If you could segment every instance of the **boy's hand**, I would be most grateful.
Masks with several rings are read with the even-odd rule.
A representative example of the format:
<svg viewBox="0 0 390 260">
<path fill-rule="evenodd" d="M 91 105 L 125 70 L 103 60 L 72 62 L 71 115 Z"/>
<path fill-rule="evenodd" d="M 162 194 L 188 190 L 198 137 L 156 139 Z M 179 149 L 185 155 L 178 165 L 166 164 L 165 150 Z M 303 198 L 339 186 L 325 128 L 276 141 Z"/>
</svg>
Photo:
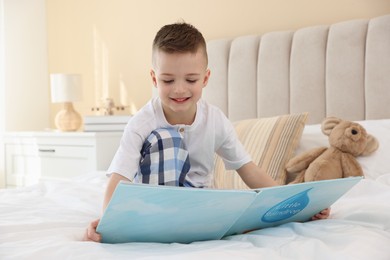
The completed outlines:
<svg viewBox="0 0 390 260">
<path fill-rule="evenodd" d="M 85 241 L 89 241 L 100 242 L 102 238 L 100 234 L 96 232 L 96 229 L 99 223 L 100 219 L 95 219 L 97 220 L 92 221 L 87 228 L 85 232 L 83 240 Z"/>
<path fill-rule="evenodd" d="M 315 215 L 311 218 L 311 220 L 315 220 L 326 219 L 329 217 L 330 213 L 330 208 L 328 208 L 321 211 L 321 212 Z"/>
</svg>

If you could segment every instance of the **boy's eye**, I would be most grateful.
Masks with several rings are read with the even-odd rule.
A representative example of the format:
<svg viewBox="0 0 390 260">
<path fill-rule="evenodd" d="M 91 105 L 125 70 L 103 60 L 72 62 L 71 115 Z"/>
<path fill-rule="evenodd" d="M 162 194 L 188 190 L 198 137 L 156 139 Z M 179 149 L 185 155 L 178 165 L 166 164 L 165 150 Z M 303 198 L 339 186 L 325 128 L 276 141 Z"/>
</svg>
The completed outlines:
<svg viewBox="0 0 390 260">
<path fill-rule="evenodd" d="M 163 83 L 168 84 L 175 82 L 173 81 L 175 80 L 163 80 L 162 79 Z"/>
<path fill-rule="evenodd" d="M 191 79 L 187 79 L 187 83 L 188 82 L 192 84 L 197 82 L 196 78 L 195 80 Z"/>
</svg>

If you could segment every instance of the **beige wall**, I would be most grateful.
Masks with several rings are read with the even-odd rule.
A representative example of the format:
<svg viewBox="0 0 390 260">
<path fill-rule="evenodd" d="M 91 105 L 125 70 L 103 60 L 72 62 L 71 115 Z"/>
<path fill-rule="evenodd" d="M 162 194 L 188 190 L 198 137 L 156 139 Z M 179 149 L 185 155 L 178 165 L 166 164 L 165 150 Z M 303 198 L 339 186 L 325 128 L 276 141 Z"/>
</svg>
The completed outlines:
<svg viewBox="0 0 390 260">
<path fill-rule="evenodd" d="M 46 11 L 46 0 L 0 0 L 0 136 L 9 131 L 20 131 L 35 130 L 40 131 L 50 126 L 50 112 L 48 86 L 48 71 Z M 0 188 L 4 187 L 5 183 L 5 159 L 4 138 L 0 138 Z"/>
<path fill-rule="evenodd" d="M 3 67 L 1 70 L 5 77 L 1 79 L 5 86 L 4 97 L 4 103 L 0 103 L 0 108 L 5 111 L 4 115 L 0 115 L 0 120 L 4 120 L 4 131 L 40 130 L 49 127 L 50 113 L 50 108 L 48 88 L 48 64 L 46 18 L 46 4 L 45 0 L 2 0 L 3 10 L 3 26 L 4 48 L 0 51 L 4 51 Z"/>
<path fill-rule="evenodd" d="M 151 43 L 155 33 L 162 25 L 174 22 L 182 19 L 194 25 L 203 32 L 206 40 L 249 34 L 260 34 L 275 30 L 293 30 L 305 26 L 327 24 L 357 18 L 369 18 L 390 13 L 390 0 L 384 0 L 280 0 L 181 0 L 99 0 L 47 0 L 49 73 L 72 72 L 84 74 L 84 100 L 75 104 L 76 108 L 83 114 L 92 114 L 90 108 L 96 105 L 102 96 L 107 95 L 115 99 L 116 104 L 129 105 L 131 111 L 135 111 L 145 104 L 151 96 L 151 85 L 149 77 Z M 61 106 L 52 104 L 51 110 L 52 118 Z"/>
</svg>

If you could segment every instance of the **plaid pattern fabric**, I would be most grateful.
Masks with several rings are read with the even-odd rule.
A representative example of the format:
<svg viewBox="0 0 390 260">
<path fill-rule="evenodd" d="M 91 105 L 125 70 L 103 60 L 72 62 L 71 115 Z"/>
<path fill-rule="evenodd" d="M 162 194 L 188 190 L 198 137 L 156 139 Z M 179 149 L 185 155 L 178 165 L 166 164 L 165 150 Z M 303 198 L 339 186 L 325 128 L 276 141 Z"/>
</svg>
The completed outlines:
<svg viewBox="0 0 390 260">
<path fill-rule="evenodd" d="M 193 185 L 185 179 L 190 167 L 189 155 L 183 142 L 182 137 L 175 129 L 169 129 L 165 128 L 155 130 L 151 133 L 145 142 L 141 150 L 141 157 L 138 171 L 135 177 L 134 182 L 158 185 L 181 186 L 193 187 Z"/>
</svg>

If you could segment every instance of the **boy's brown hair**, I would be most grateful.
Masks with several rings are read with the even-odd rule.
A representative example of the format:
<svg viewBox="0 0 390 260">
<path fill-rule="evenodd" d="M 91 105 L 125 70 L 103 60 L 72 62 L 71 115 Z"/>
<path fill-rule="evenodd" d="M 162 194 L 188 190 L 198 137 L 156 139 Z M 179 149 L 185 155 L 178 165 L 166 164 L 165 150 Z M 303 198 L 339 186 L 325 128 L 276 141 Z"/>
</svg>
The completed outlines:
<svg viewBox="0 0 390 260">
<path fill-rule="evenodd" d="M 180 23 L 176 23 L 163 26 L 157 33 L 154 39 L 153 44 L 153 53 L 158 50 L 168 53 L 175 53 L 177 52 L 182 53 L 189 52 L 193 53 L 197 52 L 199 47 L 203 53 L 206 59 L 206 65 L 208 59 L 207 57 L 206 44 L 205 40 L 203 36 L 200 31 L 193 26 L 187 23 L 182 22 Z"/>
</svg>

